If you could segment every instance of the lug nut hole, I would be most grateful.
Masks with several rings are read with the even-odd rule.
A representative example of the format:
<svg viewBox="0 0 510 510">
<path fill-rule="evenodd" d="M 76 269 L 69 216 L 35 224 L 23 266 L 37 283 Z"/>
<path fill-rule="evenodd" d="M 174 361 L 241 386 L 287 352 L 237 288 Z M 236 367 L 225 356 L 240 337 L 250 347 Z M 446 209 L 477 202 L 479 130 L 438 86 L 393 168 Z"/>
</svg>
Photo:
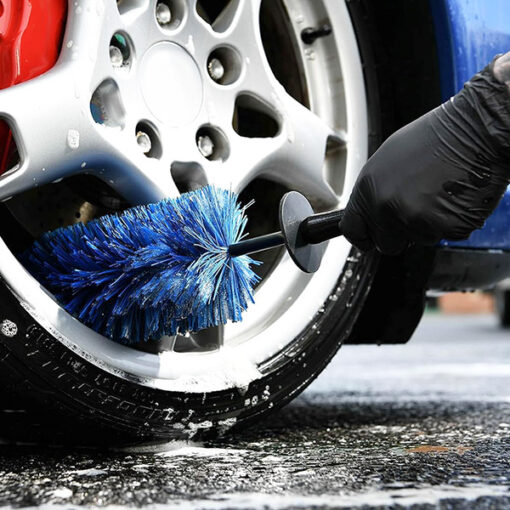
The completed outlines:
<svg viewBox="0 0 510 510">
<path fill-rule="evenodd" d="M 155 18 L 160 27 L 166 30 L 175 30 L 184 22 L 187 11 L 187 6 L 185 0 L 158 0 L 155 9 Z"/>
<path fill-rule="evenodd" d="M 143 121 L 137 124 L 135 132 L 136 141 L 140 150 L 146 157 L 159 159 L 162 154 L 162 148 L 159 136 L 155 128 L 150 123 Z"/>
<path fill-rule="evenodd" d="M 123 129 L 125 125 L 125 119 L 126 113 L 118 85 L 113 79 L 109 78 L 101 83 L 96 89 L 93 94 L 90 101 L 90 110 L 93 120 L 97 123 L 109 127 L 119 128 Z"/>
<path fill-rule="evenodd" d="M 225 161 L 229 156 L 230 152 L 228 142 L 226 137 L 220 129 L 209 125 L 200 128 L 197 133 L 196 138 L 196 142 L 199 153 L 206 159 L 213 161 Z"/>
<path fill-rule="evenodd" d="M 215 82 L 222 85 L 229 85 L 237 81 L 241 76 L 243 65 L 241 57 L 237 51 L 227 46 L 223 46 L 215 49 L 210 55 L 207 62 L 207 71 L 210 78 Z"/>
<path fill-rule="evenodd" d="M 112 66 L 117 69 L 129 69 L 132 62 L 132 46 L 127 35 L 121 32 L 117 32 L 111 39 L 109 49 L 110 61 Z"/>
</svg>

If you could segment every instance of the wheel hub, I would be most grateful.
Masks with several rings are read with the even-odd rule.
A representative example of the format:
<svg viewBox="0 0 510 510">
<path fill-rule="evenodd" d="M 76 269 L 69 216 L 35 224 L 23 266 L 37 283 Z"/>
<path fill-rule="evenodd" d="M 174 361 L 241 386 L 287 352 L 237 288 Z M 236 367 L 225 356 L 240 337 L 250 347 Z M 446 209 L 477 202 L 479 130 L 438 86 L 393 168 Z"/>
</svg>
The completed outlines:
<svg viewBox="0 0 510 510">
<path fill-rule="evenodd" d="M 177 44 L 169 42 L 161 42 L 151 47 L 144 55 L 140 68 L 139 81 L 143 97 L 148 108 L 154 117 L 169 126 L 175 127 L 188 124 L 196 118 L 201 109 L 203 98 L 203 85 L 200 71 L 193 57 L 183 48 Z"/>
</svg>

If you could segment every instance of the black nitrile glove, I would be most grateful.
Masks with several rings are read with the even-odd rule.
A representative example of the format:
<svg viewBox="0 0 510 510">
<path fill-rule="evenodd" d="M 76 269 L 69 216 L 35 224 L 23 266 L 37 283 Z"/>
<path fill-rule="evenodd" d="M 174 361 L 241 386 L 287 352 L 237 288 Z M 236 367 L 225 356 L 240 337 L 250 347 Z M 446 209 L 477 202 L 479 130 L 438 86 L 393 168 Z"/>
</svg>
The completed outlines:
<svg viewBox="0 0 510 510">
<path fill-rule="evenodd" d="M 494 78 L 494 62 L 470 80 L 458 94 L 441 106 L 394 133 L 369 160 L 361 172 L 346 209 L 341 227 L 345 236 L 360 249 L 367 250 L 376 247 L 385 254 L 398 254 L 411 243 L 434 245 L 442 239 L 459 240 L 467 238 L 474 229 L 481 228 L 504 194 L 510 179 L 510 95 L 506 85 Z"/>
</svg>

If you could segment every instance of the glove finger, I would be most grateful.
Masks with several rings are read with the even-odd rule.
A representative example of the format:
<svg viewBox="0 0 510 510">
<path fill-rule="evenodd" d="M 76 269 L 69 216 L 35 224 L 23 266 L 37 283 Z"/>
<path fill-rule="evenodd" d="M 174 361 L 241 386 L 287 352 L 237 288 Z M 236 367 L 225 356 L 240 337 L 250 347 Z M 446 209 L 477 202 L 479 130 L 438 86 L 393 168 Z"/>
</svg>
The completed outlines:
<svg viewBox="0 0 510 510">
<path fill-rule="evenodd" d="M 353 245 L 362 251 L 366 252 L 371 250 L 375 247 L 374 243 L 370 237 L 368 227 L 363 218 L 359 214 L 347 212 L 341 223 L 341 231 L 343 236 Z"/>
</svg>

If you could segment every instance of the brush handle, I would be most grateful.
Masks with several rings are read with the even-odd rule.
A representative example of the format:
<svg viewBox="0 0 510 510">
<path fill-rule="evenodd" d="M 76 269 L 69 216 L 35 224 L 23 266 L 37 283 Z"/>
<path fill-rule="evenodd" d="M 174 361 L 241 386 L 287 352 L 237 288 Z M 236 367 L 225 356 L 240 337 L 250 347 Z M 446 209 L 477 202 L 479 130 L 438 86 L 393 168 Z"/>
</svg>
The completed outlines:
<svg viewBox="0 0 510 510">
<path fill-rule="evenodd" d="M 344 214 L 344 210 L 339 210 L 335 211 L 317 214 L 316 214 L 305 219 L 300 226 L 300 233 L 303 237 L 304 241 L 310 244 L 318 244 L 342 235 L 342 232 L 340 227 Z"/>
<path fill-rule="evenodd" d="M 310 216 L 303 220 L 299 226 L 299 233 L 303 240 L 307 244 L 319 244 L 323 242 L 342 235 L 340 225 L 344 215 L 344 210 L 330 212 L 317 214 Z M 229 246 L 229 254 L 234 257 L 251 254 L 284 245 L 286 240 L 282 231 L 244 240 Z"/>
</svg>

